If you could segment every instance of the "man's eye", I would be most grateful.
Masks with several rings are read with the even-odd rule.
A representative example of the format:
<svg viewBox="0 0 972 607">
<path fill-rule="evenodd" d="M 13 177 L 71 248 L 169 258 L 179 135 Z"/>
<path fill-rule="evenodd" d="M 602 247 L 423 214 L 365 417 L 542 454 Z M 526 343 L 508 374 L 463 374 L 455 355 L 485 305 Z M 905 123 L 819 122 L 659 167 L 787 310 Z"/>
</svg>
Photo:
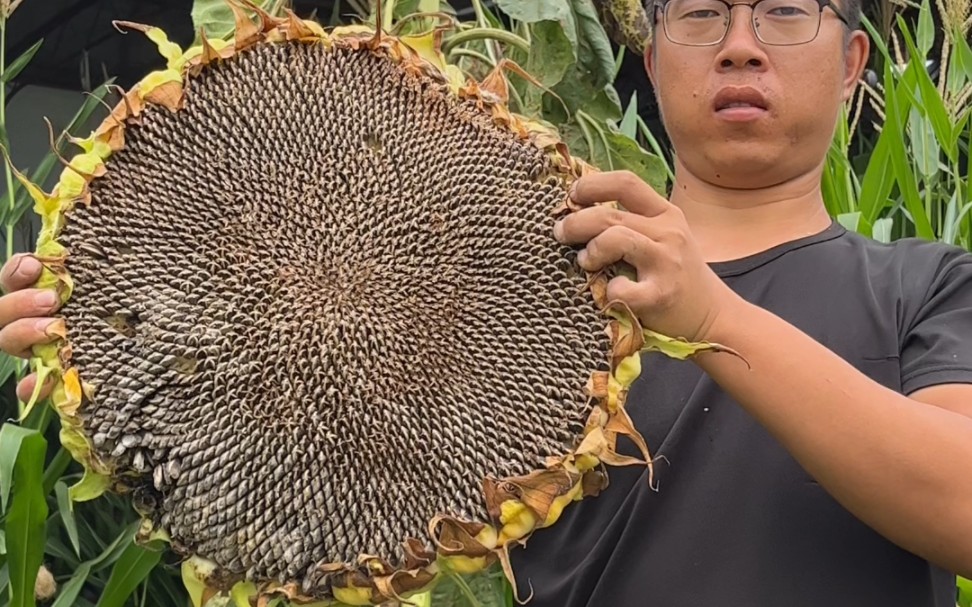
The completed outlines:
<svg viewBox="0 0 972 607">
<path fill-rule="evenodd" d="M 685 14 L 682 18 L 699 19 L 709 19 L 716 18 L 720 17 L 719 11 L 704 9 L 702 10 L 696 10 Z"/>
<path fill-rule="evenodd" d="M 807 16 L 806 11 L 799 6 L 779 6 L 771 9 L 768 14 L 781 17 L 800 17 Z"/>
</svg>

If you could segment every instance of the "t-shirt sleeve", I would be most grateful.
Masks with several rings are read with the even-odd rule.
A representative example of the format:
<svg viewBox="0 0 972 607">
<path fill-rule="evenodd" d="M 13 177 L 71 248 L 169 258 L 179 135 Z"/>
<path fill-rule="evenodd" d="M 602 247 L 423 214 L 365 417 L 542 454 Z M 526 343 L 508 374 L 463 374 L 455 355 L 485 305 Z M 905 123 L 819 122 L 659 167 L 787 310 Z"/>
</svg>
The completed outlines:
<svg viewBox="0 0 972 607">
<path fill-rule="evenodd" d="M 921 300 L 904 332 L 901 344 L 901 368 L 902 390 L 905 395 L 929 386 L 950 383 L 972 383 L 972 254 L 958 248 L 942 246 L 931 269 L 933 278 L 930 284 L 925 280 L 920 282 L 928 286 L 915 295 Z"/>
</svg>

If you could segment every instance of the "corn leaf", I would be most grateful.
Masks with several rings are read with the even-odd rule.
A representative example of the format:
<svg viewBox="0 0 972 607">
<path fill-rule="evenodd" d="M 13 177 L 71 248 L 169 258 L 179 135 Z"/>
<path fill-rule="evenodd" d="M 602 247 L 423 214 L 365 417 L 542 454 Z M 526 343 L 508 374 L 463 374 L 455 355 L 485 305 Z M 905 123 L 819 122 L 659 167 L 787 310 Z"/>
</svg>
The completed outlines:
<svg viewBox="0 0 972 607">
<path fill-rule="evenodd" d="M 11 424 L 4 424 L 0 431 L 0 511 L 6 512 L 16 463 L 24 440 L 30 436 L 36 434 L 36 431 Z"/>
<path fill-rule="evenodd" d="M 945 217 L 943 223 L 941 240 L 947 244 L 958 245 L 961 232 L 961 224 L 972 208 L 972 202 L 968 202 L 959 209 L 959 190 L 954 190 L 946 207 Z"/>
<path fill-rule="evenodd" d="M 958 607 L 972 607 L 972 581 L 961 577 L 957 577 L 958 593 Z"/>
<path fill-rule="evenodd" d="M 90 563 L 86 563 L 81 564 L 75 571 L 71 578 L 61 588 L 55 601 L 50 607 L 73 607 L 78 596 L 89 576 L 91 567 Z"/>
<path fill-rule="evenodd" d="M 15 485 L 5 526 L 7 550 L 7 561 L 10 577 L 10 607 L 35 607 L 34 587 L 37 574 L 43 559 L 46 536 L 46 521 L 48 510 L 41 484 L 47 442 L 39 433 L 32 431 L 29 435 L 21 437 L 14 472 Z"/>
<path fill-rule="evenodd" d="M 917 82 L 918 93 L 915 99 L 916 104 L 915 109 L 929 121 L 934 130 L 935 136 L 950 160 L 954 162 L 957 157 L 957 138 L 940 92 L 932 81 L 926 69 L 914 69 L 913 73 Z M 915 43 L 907 31 L 903 31 L 903 36 L 910 52 L 914 57 L 918 52 Z M 931 170 L 936 172 L 938 155 L 936 149 L 936 158 L 935 167 Z M 931 173 L 922 172 L 927 176 Z M 922 151 L 930 149 L 926 147 Z"/>
<path fill-rule="evenodd" d="M 882 131 L 873 150 L 862 180 L 859 201 L 859 207 L 865 220 L 870 223 L 877 219 L 881 213 L 889 205 L 889 197 L 894 185 L 895 177 L 894 171 L 891 161 L 890 140 L 901 136 L 892 129 L 886 125 Z M 885 86 L 893 86 L 893 82 L 888 82 Z"/>
<path fill-rule="evenodd" d="M 934 43 L 935 35 L 935 26 L 928 0 L 923 0 L 919 12 L 916 35 L 917 39 L 917 47 L 921 54 L 912 54 L 913 60 L 922 62 L 923 64 Z"/>
<path fill-rule="evenodd" d="M 972 49 L 964 33 L 958 30 L 952 38 L 953 44 L 947 75 L 947 89 L 952 96 L 957 96 L 972 78 Z"/>
<path fill-rule="evenodd" d="M 34 56 L 43 44 L 43 39 L 40 39 L 7 66 L 0 81 L 5 84 L 13 81 L 30 62 Z"/>
<path fill-rule="evenodd" d="M 0 353 L 0 385 L 5 384 L 10 377 L 15 373 L 20 366 L 21 362 L 18 358 L 9 355 L 5 353 Z"/>
<path fill-rule="evenodd" d="M 922 116 L 917 107 L 912 107 L 909 113 L 909 130 L 911 137 L 912 156 L 922 176 L 928 181 L 938 173 L 940 149 L 933 130 L 929 122 Z"/>
<path fill-rule="evenodd" d="M 872 237 L 876 240 L 883 243 L 889 243 L 891 240 L 892 230 L 894 222 L 894 217 L 887 217 L 876 220 L 872 228 Z"/>
<path fill-rule="evenodd" d="M 112 565 L 118 561 L 125 552 L 128 546 L 133 543 L 134 534 L 137 529 L 138 522 L 133 522 L 124 528 L 115 538 L 112 543 L 106 546 L 98 557 L 91 561 L 92 572 L 98 572 Z"/>
<path fill-rule="evenodd" d="M 67 485 L 62 481 L 58 481 L 55 485 L 55 491 L 60 517 L 76 554 L 80 559 L 80 547 L 77 528 L 73 508 L 73 504 L 69 498 Z"/>
<path fill-rule="evenodd" d="M 905 81 L 896 86 L 886 95 L 887 107 L 886 106 L 887 118 L 882 135 L 891 132 L 892 136 L 888 138 L 890 146 L 889 150 L 896 181 L 904 196 L 905 205 L 915 225 L 918 236 L 925 239 L 934 240 L 935 236 L 918 191 L 917 180 L 909 162 L 903 139 L 896 134 L 903 132 L 906 113 L 911 109 L 905 90 L 909 82 Z M 886 86 L 893 82 L 890 65 L 885 64 L 885 78 Z M 924 68 L 913 62 L 906 71 Z"/>
<path fill-rule="evenodd" d="M 114 566 L 107 583 L 98 602 L 96 607 L 123 607 L 128 600 L 160 560 L 163 552 L 144 548 L 130 541 Z"/>
</svg>

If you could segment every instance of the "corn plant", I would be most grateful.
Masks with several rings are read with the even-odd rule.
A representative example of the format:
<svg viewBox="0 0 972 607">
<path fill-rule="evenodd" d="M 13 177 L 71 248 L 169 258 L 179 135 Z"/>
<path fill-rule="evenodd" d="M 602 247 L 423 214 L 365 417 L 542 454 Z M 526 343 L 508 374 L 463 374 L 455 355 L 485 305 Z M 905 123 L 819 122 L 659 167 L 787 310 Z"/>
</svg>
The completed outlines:
<svg viewBox="0 0 972 607">
<path fill-rule="evenodd" d="M 884 242 L 909 235 L 969 248 L 972 244 L 972 194 L 967 183 L 970 170 L 969 144 L 971 139 L 972 55 L 968 41 L 970 22 L 968 0 L 939 0 L 939 12 L 943 16 L 940 66 L 936 82 L 925 66 L 934 44 L 937 30 L 928 0 L 923 1 L 916 24 L 908 24 L 899 13 L 889 47 L 873 24 L 864 20 L 883 67 L 883 76 L 875 88 L 864 82 L 856 99 L 845 111 L 851 122 L 841 121 L 828 160 L 823 183 L 828 210 L 847 226 Z M 856 171 L 847 154 L 852 132 L 866 103 L 879 117 L 878 136 L 863 171 Z"/>
</svg>

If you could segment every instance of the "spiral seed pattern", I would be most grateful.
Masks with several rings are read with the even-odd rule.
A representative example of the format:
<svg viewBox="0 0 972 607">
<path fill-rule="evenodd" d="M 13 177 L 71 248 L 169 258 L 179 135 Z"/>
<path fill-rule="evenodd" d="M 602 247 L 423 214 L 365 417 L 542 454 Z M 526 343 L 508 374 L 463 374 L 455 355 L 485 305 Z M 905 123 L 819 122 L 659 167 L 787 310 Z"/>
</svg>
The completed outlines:
<svg viewBox="0 0 972 607">
<path fill-rule="evenodd" d="M 551 212 L 567 195 L 543 151 L 493 124 L 487 111 L 371 52 L 293 43 L 260 45 L 206 70 L 188 84 L 185 107 L 176 113 L 152 105 L 126 131 L 126 146 L 107 161 L 108 174 L 91 183 L 92 203 L 72 210 L 61 237 L 76 288 L 64 310 L 76 368 L 96 394 L 80 410 L 97 452 L 133 475 L 137 497 L 179 545 L 251 580 L 297 581 L 306 593 L 324 588 L 319 564 L 352 561 L 362 552 L 400 563 L 404 538 L 427 539 L 427 523 L 437 512 L 488 521 L 481 493 L 482 477 L 524 474 L 577 445 L 590 407 L 583 387 L 593 371 L 606 369 L 610 341 L 569 249 L 553 241 Z"/>
</svg>

